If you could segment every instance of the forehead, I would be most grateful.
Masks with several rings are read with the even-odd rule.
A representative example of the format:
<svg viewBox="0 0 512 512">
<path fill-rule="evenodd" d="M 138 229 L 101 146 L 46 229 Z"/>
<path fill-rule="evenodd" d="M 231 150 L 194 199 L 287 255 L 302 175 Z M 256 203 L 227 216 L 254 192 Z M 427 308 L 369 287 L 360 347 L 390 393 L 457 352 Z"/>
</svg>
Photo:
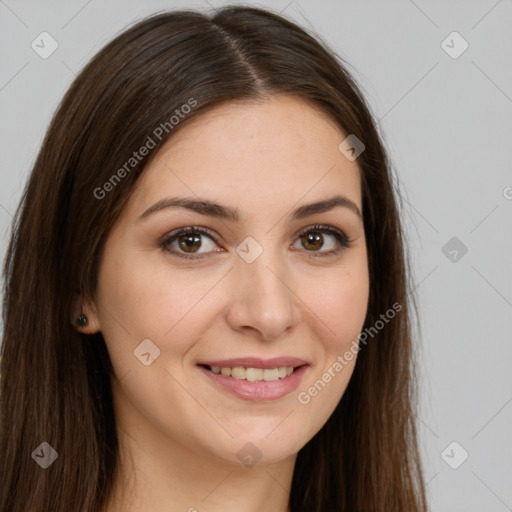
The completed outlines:
<svg viewBox="0 0 512 512">
<path fill-rule="evenodd" d="M 302 198 L 307 202 L 340 193 L 347 196 L 361 208 L 360 172 L 357 162 L 348 160 L 337 148 L 346 135 L 333 120 L 310 103 L 289 96 L 281 96 L 257 101 L 238 101 L 221 104 L 200 115 L 182 128 L 167 141 L 144 171 L 131 198 L 129 207 L 133 214 L 140 213 L 152 203 L 168 195 L 207 197 L 218 202 L 238 207 L 242 214 L 257 211 L 260 216 L 270 212 L 274 216 L 283 209 L 295 205 Z"/>
</svg>

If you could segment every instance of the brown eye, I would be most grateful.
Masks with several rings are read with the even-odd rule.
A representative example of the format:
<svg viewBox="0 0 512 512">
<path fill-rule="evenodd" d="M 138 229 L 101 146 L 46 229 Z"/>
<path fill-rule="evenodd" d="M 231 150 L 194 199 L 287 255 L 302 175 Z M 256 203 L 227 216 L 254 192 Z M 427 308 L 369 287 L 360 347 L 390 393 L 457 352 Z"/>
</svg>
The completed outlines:
<svg viewBox="0 0 512 512">
<path fill-rule="evenodd" d="M 316 251 L 322 247 L 324 242 L 323 239 L 323 235 L 320 233 L 311 233 L 311 232 L 302 236 L 301 240 L 304 247 L 312 250 Z"/>
<path fill-rule="evenodd" d="M 213 235 L 203 228 L 187 227 L 173 232 L 166 236 L 160 244 L 163 250 L 175 256 L 183 258 L 196 259 L 203 257 L 203 253 L 218 251 Z"/>
<path fill-rule="evenodd" d="M 328 225 L 317 225 L 308 228 L 299 234 L 299 238 L 302 248 L 306 249 L 306 252 L 312 253 L 311 256 L 330 256 L 335 255 L 344 249 L 350 247 L 350 239 L 340 231 Z M 319 250 L 321 249 L 328 249 L 326 250 Z"/>
<path fill-rule="evenodd" d="M 182 234 L 177 239 L 179 247 L 186 252 L 197 252 L 201 246 L 201 240 L 199 236 L 192 234 Z"/>
</svg>

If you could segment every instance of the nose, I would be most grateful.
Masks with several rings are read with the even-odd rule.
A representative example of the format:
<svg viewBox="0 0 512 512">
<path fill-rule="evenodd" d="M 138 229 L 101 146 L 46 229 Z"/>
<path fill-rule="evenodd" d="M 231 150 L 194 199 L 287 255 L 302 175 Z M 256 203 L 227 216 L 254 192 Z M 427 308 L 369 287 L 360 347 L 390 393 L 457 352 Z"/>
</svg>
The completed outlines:
<svg viewBox="0 0 512 512">
<path fill-rule="evenodd" d="M 278 258 L 271 258 L 266 251 L 255 261 L 249 264 L 239 257 L 231 274 L 230 302 L 227 314 L 227 320 L 231 328 L 239 332 L 249 333 L 253 332 L 261 339 L 268 341 L 278 338 L 286 332 L 291 330 L 300 320 L 299 299 L 293 290 L 295 289 L 291 273 L 284 263 L 279 263 Z"/>
</svg>

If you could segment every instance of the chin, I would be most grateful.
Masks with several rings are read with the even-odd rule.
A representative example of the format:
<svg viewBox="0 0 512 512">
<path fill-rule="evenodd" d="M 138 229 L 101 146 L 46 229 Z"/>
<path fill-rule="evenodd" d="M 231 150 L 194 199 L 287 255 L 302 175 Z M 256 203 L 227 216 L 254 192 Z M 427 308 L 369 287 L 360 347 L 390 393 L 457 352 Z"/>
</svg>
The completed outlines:
<svg viewBox="0 0 512 512">
<path fill-rule="evenodd" d="M 295 457 L 298 451 L 310 440 L 299 436 L 299 433 L 295 434 L 289 432 L 284 432 L 279 435 L 271 429 L 265 429 L 265 433 L 261 433 L 261 429 L 257 429 L 259 433 L 253 435 L 249 432 L 236 436 L 228 440 L 225 446 L 225 451 L 218 445 L 210 447 L 215 451 L 216 455 L 231 463 L 234 462 L 238 465 L 242 464 L 248 467 L 252 467 L 257 464 L 276 464 L 291 457 Z M 273 429 L 278 424 L 274 422 Z"/>
</svg>

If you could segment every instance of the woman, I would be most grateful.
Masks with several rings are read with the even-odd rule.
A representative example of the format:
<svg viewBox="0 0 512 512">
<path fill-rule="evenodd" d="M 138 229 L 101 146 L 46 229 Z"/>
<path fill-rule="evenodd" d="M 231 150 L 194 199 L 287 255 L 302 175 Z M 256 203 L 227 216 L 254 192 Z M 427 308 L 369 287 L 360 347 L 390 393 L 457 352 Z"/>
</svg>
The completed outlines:
<svg viewBox="0 0 512 512">
<path fill-rule="evenodd" d="M 339 58 L 305 31 L 277 14 L 257 8 L 230 6 L 209 17 L 191 10 L 165 13 L 146 18 L 114 39 L 91 60 L 70 88 L 52 121 L 18 209 L 5 264 L 4 333 L 1 366 L 1 474 L 0 509 L 4 511 L 257 511 L 426 511 L 426 502 L 414 420 L 414 363 L 410 332 L 409 279 L 390 165 L 367 105 Z"/>
</svg>

